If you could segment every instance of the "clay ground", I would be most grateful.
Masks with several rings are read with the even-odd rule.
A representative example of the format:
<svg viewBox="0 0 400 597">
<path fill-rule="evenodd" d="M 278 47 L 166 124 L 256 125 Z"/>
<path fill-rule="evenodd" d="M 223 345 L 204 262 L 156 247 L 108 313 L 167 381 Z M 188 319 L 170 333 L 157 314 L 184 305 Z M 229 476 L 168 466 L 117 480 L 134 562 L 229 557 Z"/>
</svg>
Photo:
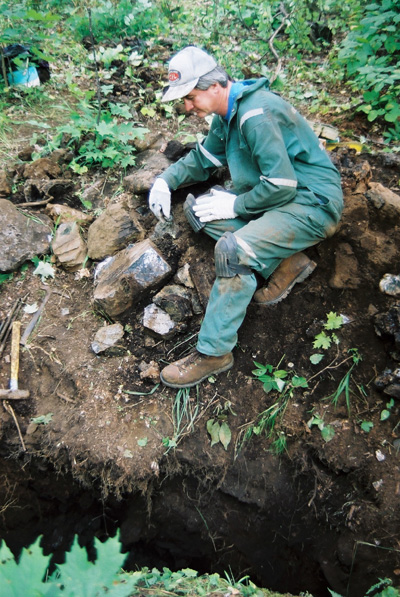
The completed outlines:
<svg viewBox="0 0 400 597">
<path fill-rule="evenodd" d="M 309 583 L 317 567 L 325 583 L 344 592 L 350 577 L 353 596 L 361 595 L 380 576 L 398 579 L 400 474 L 395 440 L 400 437 L 398 422 L 399 403 L 395 400 L 386 421 L 380 417 L 390 398 L 375 388 L 374 379 L 387 368 L 398 368 L 393 338 L 377 336 L 374 317 L 397 304 L 396 299 L 381 292 L 378 284 L 385 273 L 399 274 L 399 222 L 385 218 L 365 197 L 366 161 L 372 170 L 370 179 L 398 192 L 398 170 L 386 162 L 383 155 L 357 155 L 346 147 L 331 155 L 342 174 L 346 209 L 339 229 L 333 237 L 306 252 L 318 265 L 311 278 L 296 286 L 285 301 L 268 308 L 251 304 L 240 332 L 233 369 L 191 390 L 184 414 L 178 426 L 175 404 L 183 405 L 185 396 L 140 376 L 143 363 L 165 364 L 183 356 L 194 346 L 202 315 L 193 318 L 186 331 L 167 341 L 148 337 L 141 323 L 147 299 L 119 319 L 125 327 L 124 343 L 116 355 L 95 355 L 90 346 L 97 330 L 109 321 L 93 305 L 94 265 L 89 263 L 87 277 L 57 268 L 55 278 L 43 282 L 33 274 L 33 264 L 0 286 L 0 317 L 4 320 L 19 297 L 25 306 L 41 302 L 48 290 L 52 291 L 40 320 L 20 356 L 20 387 L 30 391 L 30 398 L 12 404 L 22 436 L 23 444 L 11 413 L 3 409 L 0 415 L 2 470 L 3 535 L 18 531 L 18 508 L 23 506 L 27 521 L 32 482 L 42 491 L 45 478 L 51 479 L 47 492 L 63 491 L 73 500 L 79 498 L 64 479 L 57 489 L 57 478 L 67 478 L 121 509 L 128 496 L 150 515 L 152 524 L 169 527 L 168 545 L 179 523 L 186 525 L 186 540 L 180 539 L 180 552 L 190 552 L 190 532 L 205 526 L 218 545 L 218 565 L 227 565 L 230 541 L 240 547 L 232 561 L 258 575 L 260 582 L 268 583 L 272 575 L 262 568 L 275 557 L 266 545 L 272 535 L 286 563 L 282 570 L 276 561 L 272 580 L 277 586 L 287 574 L 286 590 L 306 590 L 294 578 L 299 575 L 299 552 Z M 174 217 L 179 234 L 156 241 L 175 270 L 186 263 L 210 282 L 213 276 L 213 241 L 189 231 L 181 210 L 185 192 L 175 194 Z M 275 392 L 267 394 L 253 374 L 254 362 L 272 365 L 306 378 L 309 387 L 294 392 L 270 439 L 263 433 L 244 442 L 245 433 L 279 397 Z M 346 323 L 336 331 L 340 343 L 328 349 L 321 364 L 312 365 L 313 343 L 331 312 L 343 315 Z M 219 442 L 212 447 L 206 425 L 209 419 L 227 422 L 232 438 L 226 450 Z M 350 349 L 356 349 L 362 358 L 352 370 L 348 406 L 343 393 L 335 406 L 331 397 L 352 365 Z M 150 236 L 156 222 L 146 210 L 146 196 L 136 198 L 138 218 Z M 155 535 L 148 530 L 124 529 L 127 548 Z M 8 386 L 10 347 L 8 343 L 1 362 L 0 387 Z M 334 431 L 331 441 L 325 441 L 317 425 L 308 424 L 316 415 Z M 287 444 L 279 455 L 271 453 L 272 442 L 284 435 Z M 235 507 L 246 507 L 246 530 L 238 523 Z M 15 461 L 20 474 L 12 484 L 9 461 Z M 24 331 L 32 316 L 22 309 L 19 316 Z M 32 425 L 32 418 L 48 415 L 48 422 Z M 105 187 L 103 203 L 109 202 L 113 189 Z M 44 533 L 46 524 L 43 520 L 31 527 Z M 316 595 L 323 595 L 321 579 L 315 582 Z M 373 423 L 369 432 L 361 430 L 362 422 Z M 188 495 L 202 515 L 188 507 Z M 208 536 L 208 548 L 198 548 L 205 558 L 211 544 Z M 195 424 L 189 425 L 188 412 Z M 44 479 L 37 480 L 40 469 Z"/>
</svg>

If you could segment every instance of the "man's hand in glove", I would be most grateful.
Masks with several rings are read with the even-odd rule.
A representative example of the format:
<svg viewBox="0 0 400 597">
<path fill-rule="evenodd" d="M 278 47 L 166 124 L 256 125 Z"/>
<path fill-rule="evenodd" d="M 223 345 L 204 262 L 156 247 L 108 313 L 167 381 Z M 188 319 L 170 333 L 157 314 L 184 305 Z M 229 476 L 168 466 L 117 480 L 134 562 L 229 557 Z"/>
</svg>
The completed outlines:
<svg viewBox="0 0 400 597">
<path fill-rule="evenodd" d="M 156 179 L 149 193 L 149 208 L 160 221 L 169 220 L 171 219 L 171 193 L 167 184 L 166 181 L 161 178 L 156 178 Z"/>
<path fill-rule="evenodd" d="M 201 222 L 208 222 L 221 219 L 229 219 L 237 217 L 237 214 L 234 210 L 234 203 L 237 196 L 232 193 L 215 189 L 211 189 L 209 195 L 197 199 L 195 204 L 193 210 Z"/>
</svg>

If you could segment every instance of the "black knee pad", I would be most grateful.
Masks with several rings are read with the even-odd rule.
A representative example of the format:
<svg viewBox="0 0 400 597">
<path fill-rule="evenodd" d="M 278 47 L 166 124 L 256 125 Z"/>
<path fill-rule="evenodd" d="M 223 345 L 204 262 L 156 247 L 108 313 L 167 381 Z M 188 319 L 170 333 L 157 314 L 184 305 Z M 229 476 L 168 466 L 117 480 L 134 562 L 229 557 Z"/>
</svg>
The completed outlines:
<svg viewBox="0 0 400 597">
<path fill-rule="evenodd" d="M 216 275 L 220 277 L 233 277 L 238 274 L 250 275 L 252 272 L 248 266 L 239 264 L 237 253 L 237 241 L 235 235 L 231 232 L 225 232 L 215 245 L 215 265 Z"/>
<path fill-rule="evenodd" d="M 199 231 L 205 227 L 205 222 L 201 222 L 194 212 L 193 207 L 196 201 L 196 199 L 192 194 L 188 194 L 183 206 L 184 213 L 190 225 L 195 232 Z"/>
</svg>

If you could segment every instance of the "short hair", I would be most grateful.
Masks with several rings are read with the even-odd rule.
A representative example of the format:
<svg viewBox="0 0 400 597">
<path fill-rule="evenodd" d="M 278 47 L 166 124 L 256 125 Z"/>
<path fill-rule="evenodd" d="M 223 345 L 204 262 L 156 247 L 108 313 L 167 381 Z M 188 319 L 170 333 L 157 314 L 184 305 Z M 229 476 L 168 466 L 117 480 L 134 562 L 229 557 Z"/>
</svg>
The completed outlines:
<svg viewBox="0 0 400 597">
<path fill-rule="evenodd" d="M 221 66 L 218 66 L 208 73 L 200 77 L 196 85 L 196 88 L 202 90 L 207 90 L 212 84 L 219 83 L 222 87 L 226 88 L 230 79 L 229 75 L 227 73 Z"/>
</svg>

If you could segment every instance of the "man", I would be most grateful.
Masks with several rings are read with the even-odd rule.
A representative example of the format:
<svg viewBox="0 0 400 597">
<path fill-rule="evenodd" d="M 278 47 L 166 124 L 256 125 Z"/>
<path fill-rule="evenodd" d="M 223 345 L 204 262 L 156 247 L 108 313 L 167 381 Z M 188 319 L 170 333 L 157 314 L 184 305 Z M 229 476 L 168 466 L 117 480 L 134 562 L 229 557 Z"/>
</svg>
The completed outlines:
<svg viewBox="0 0 400 597">
<path fill-rule="evenodd" d="M 237 341 L 237 333 L 253 295 L 257 304 L 272 305 L 285 298 L 295 284 L 304 280 L 317 266 L 302 251 L 334 233 L 339 221 L 343 205 L 339 175 L 311 128 L 292 106 L 270 91 L 268 81 L 264 79 L 234 82 L 209 54 L 190 45 L 173 57 L 169 65 L 169 87 L 162 97 L 164 102 L 183 98 L 186 110 L 203 118 L 214 113 L 210 131 L 204 142 L 166 170 L 156 179 L 149 196 L 149 207 L 160 220 L 170 218 L 171 192 L 184 184 L 207 180 L 216 168 L 228 165 L 233 185 L 232 193 L 217 187 L 198 199 L 189 194 L 184 206 L 186 216 L 195 231 L 203 230 L 217 241 L 215 248 L 216 278 L 199 334 L 196 352 L 162 369 L 161 381 L 172 388 L 191 387 L 212 375 L 228 370 L 233 364 L 232 351 Z M 267 287 L 257 290 L 255 271 L 266 280 L 273 274 Z"/>
</svg>

